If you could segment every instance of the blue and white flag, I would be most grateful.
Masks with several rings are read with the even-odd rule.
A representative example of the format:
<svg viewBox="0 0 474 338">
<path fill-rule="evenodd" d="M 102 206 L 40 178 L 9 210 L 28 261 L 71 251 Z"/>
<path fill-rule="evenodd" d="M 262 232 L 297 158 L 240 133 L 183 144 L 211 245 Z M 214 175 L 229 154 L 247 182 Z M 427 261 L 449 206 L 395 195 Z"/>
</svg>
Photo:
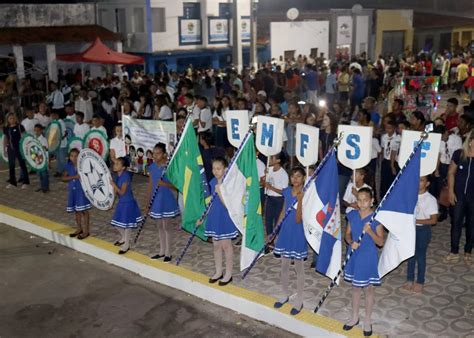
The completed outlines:
<svg viewBox="0 0 474 338">
<path fill-rule="evenodd" d="M 338 191 L 339 191 L 337 164 L 335 151 L 333 150 L 317 177 L 310 185 L 303 197 L 303 220 L 306 239 L 314 250 L 319 253 L 316 270 L 332 279 L 336 276 L 341 267 L 341 253 L 342 255 L 340 212 Z"/>
<path fill-rule="evenodd" d="M 379 260 L 378 269 L 380 278 L 395 269 L 400 263 L 414 255 L 415 250 L 416 228 L 416 221 L 415 210 L 418 198 L 420 171 L 420 160 L 422 147 L 418 147 L 416 152 L 402 173 L 401 173 L 389 194 L 381 206 L 375 218 L 379 222 L 389 231 L 389 233 Z"/>
</svg>

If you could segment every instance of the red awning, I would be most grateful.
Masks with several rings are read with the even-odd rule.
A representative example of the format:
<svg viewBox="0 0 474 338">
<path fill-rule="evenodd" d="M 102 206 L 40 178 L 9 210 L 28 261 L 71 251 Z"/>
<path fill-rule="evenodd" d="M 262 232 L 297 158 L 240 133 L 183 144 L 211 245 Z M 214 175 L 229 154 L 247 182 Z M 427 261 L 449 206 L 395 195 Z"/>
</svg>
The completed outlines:
<svg viewBox="0 0 474 338">
<path fill-rule="evenodd" d="M 83 52 L 76 54 L 69 54 L 57 55 L 57 60 L 69 62 L 83 62 L 90 63 L 113 64 L 135 64 L 144 63 L 144 59 L 143 57 L 114 51 L 102 43 L 102 42 L 98 36 L 94 42 L 94 43 Z"/>
</svg>

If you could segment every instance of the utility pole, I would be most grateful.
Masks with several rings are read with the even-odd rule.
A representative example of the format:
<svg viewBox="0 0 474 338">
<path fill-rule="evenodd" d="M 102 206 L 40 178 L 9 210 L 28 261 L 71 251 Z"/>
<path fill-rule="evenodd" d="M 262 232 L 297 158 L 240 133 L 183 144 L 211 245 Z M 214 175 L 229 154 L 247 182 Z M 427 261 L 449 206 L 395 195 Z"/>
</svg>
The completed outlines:
<svg viewBox="0 0 474 338">
<path fill-rule="evenodd" d="M 233 0 L 233 41 L 232 46 L 233 50 L 232 57 L 233 64 L 236 69 L 239 74 L 242 69 L 242 50 L 241 27 L 241 17 L 238 4 L 238 0 Z"/>
<path fill-rule="evenodd" d="M 258 69 L 257 48 L 257 12 L 258 0 L 250 0 L 250 21 L 251 29 L 250 58 L 250 67 L 252 67 L 256 70 Z"/>
</svg>

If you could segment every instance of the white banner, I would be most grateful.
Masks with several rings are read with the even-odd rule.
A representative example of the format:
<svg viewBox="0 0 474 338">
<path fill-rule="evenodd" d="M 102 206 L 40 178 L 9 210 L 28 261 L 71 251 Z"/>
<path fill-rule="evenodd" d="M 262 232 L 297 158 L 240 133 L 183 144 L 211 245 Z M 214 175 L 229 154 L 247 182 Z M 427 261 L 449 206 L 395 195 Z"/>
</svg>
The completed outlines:
<svg viewBox="0 0 474 338">
<path fill-rule="evenodd" d="M 256 146 L 259 151 L 264 155 L 268 157 L 269 156 L 275 155 L 281 152 L 283 144 L 284 124 L 284 120 L 282 119 L 264 116 L 258 116 L 257 125 L 256 142 Z"/>
<path fill-rule="evenodd" d="M 201 21 L 196 19 L 180 19 L 180 44 L 201 44 L 202 40 L 201 35 Z"/>
<path fill-rule="evenodd" d="M 369 164 L 371 160 L 373 127 L 368 127 L 345 125 L 339 125 L 338 130 L 338 136 L 342 131 L 343 135 L 343 138 L 337 150 L 338 160 L 345 166 L 353 170 L 364 167 Z"/>
<path fill-rule="evenodd" d="M 338 16 L 337 19 L 337 30 L 336 34 L 337 34 L 336 44 L 337 46 L 342 45 L 351 45 L 352 43 L 352 17 L 350 16 Z"/>
<path fill-rule="evenodd" d="M 423 141 L 421 152 L 420 172 L 420 176 L 425 176 L 430 174 L 435 171 L 439 155 L 441 136 L 441 134 L 435 133 L 430 133 L 427 139 Z M 400 167 L 403 167 L 415 147 L 420 139 L 421 135 L 421 132 L 404 130 L 402 133 L 402 137 L 398 161 Z"/>
<path fill-rule="evenodd" d="M 228 43 L 229 41 L 229 21 L 228 19 L 216 18 L 209 18 L 209 43 Z"/>
<path fill-rule="evenodd" d="M 239 147 L 249 129 L 249 119 L 247 110 L 233 110 L 224 112 L 226 121 L 227 128 L 227 136 L 229 141 L 231 145 L 237 148 Z"/>
<path fill-rule="evenodd" d="M 318 161 L 319 139 L 319 129 L 299 122 L 296 126 L 296 156 L 298 160 L 303 166 L 307 167 L 314 164 Z"/>
<path fill-rule="evenodd" d="M 128 116 L 123 116 L 122 120 L 123 130 L 123 135 L 126 146 L 126 151 L 130 158 L 130 170 L 137 172 L 146 172 L 146 168 L 152 163 L 152 155 L 154 146 L 158 143 L 164 143 L 167 147 L 167 152 L 170 153 L 176 144 L 176 126 L 175 122 L 169 121 L 145 120 L 132 118 Z"/>
<path fill-rule="evenodd" d="M 249 17 L 241 17 L 241 37 L 242 41 L 250 41 L 251 37 L 251 21 Z"/>
</svg>

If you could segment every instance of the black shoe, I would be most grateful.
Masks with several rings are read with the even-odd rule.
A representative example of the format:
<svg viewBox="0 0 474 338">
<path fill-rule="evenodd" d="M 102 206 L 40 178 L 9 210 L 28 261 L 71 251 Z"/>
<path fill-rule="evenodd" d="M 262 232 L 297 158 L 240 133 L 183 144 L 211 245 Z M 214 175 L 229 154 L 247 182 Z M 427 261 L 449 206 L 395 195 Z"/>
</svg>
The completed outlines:
<svg viewBox="0 0 474 338">
<path fill-rule="evenodd" d="M 214 284 L 215 283 L 223 278 L 223 275 L 219 276 L 221 277 L 215 278 L 210 278 L 208 282 L 211 284 Z"/>
<path fill-rule="evenodd" d="M 278 301 L 274 303 L 274 308 L 278 309 L 282 307 L 283 305 L 289 301 L 289 297 L 287 297 L 285 301 L 282 302 Z"/>
<path fill-rule="evenodd" d="M 73 238 L 76 237 L 82 233 L 82 231 L 78 232 L 76 232 L 69 234 L 69 237 Z"/>
<path fill-rule="evenodd" d="M 363 333 L 365 337 L 369 337 L 371 336 L 373 332 L 372 328 L 372 324 L 371 327 L 370 331 L 365 331 L 364 329 Z"/>
<path fill-rule="evenodd" d="M 124 250 L 121 250 L 117 253 L 120 255 L 126 254 L 130 249 L 129 247 L 128 249 Z"/>
<path fill-rule="evenodd" d="M 44 193 L 48 193 L 49 191 L 49 189 L 42 189 L 43 194 Z"/>
<path fill-rule="evenodd" d="M 172 260 L 172 256 L 165 256 L 164 261 L 165 262 L 170 262 Z"/>
<path fill-rule="evenodd" d="M 302 304 L 299 309 L 298 309 L 294 307 L 291 309 L 290 314 L 294 316 L 300 313 L 301 312 L 303 308 L 303 304 Z"/>
<path fill-rule="evenodd" d="M 345 331 L 349 331 L 355 326 L 359 324 L 359 319 L 355 324 L 351 326 L 352 325 L 344 324 L 343 329 Z"/>
<path fill-rule="evenodd" d="M 36 188 L 35 192 L 41 192 L 44 190 L 41 188 L 37 189 Z"/>
<path fill-rule="evenodd" d="M 114 243 L 114 246 L 120 246 L 124 244 L 126 242 L 122 242 L 118 240 Z"/>
<path fill-rule="evenodd" d="M 242 238 L 240 237 L 238 237 L 234 244 L 235 246 L 240 247 L 242 244 Z"/>
<path fill-rule="evenodd" d="M 156 254 L 156 255 L 150 257 L 150 258 L 155 260 L 158 259 L 165 257 L 165 255 Z"/>
<path fill-rule="evenodd" d="M 56 172 L 53 176 L 57 178 L 62 176 L 62 174 L 57 172 L 57 174 Z"/>
<path fill-rule="evenodd" d="M 315 262 L 313 261 L 310 266 L 311 269 L 314 269 L 316 266 Z"/>
<path fill-rule="evenodd" d="M 233 281 L 233 280 L 232 276 L 227 282 L 219 281 L 218 285 L 221 286 L 225 286 Z"/>
</svg>

